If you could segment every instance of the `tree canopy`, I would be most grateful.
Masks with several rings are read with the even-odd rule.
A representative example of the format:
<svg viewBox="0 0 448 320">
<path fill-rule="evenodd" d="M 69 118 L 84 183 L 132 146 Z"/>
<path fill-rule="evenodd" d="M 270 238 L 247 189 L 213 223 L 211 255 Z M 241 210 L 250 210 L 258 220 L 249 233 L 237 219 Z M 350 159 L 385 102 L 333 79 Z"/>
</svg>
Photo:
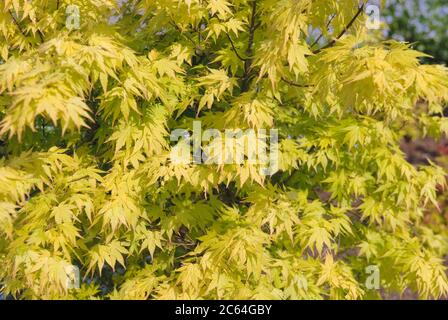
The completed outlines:
<svg viewBox="0 0 448 320">
<path fill-rule="evenodd" d="M 120 3 L 110 0 L 7 0 L 0 2 L 0 286 L 2 294 L 25 299 L 352 299 L 379 298 L 410 289 L 423 298 L 438 298 L 448 293 L 448 283 L 443 258 L 447 251 L 447 238 L 422 220 L 427 209 L 437 205 L 437 189 L 445 186 L 445 171 L 432 163 L 416 167 L 408 163 L 398 145 L 406 127 L 413 126 L 419 135 L 441 137 L 448 129 L 442 110 L 448 99 L 448 68 L 421 63 L 426 54 L 413 49 L 407 43 L 381 38 L 377 31 L 366 28 L 365 2 L 350 0 L 130 0 Z M 196 163 L 193 153 L 187 162 L 172 161 L 173 149 L 192 144 L 195 122 L 205 130 L 241 130 L 229 140 L 243 146 L 242 160 L 228 163 Z M 278 143 L 270 143 L 269 154 L 277 154 L 273 172 L 262 171 L 267 163 L 251 162 L 247 141 L 252 129 L 270 136 L 277 129 Z M 79 268 L 82 286 L 71 289 L 67 283 L 67 270 Z M 207 156 L 220 138 L 202 140 L 199 156 Z M 368 285 L 369 270 L 379 271 L 381 291 Z M 172 142 L 171 132 L 184 129 L 184 138 Z M 258 137 L 257 146 L 272 141 Z"/>
</svg>

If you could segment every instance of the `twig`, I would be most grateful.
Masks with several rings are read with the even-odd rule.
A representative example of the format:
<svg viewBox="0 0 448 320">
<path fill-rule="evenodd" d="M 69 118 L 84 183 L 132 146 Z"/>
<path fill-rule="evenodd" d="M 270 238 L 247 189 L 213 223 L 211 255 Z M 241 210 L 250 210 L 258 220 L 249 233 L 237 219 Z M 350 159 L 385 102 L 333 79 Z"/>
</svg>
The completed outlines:
<svg viewBox="0 0 448 320">
<path fill-rule="evenodd" d="M 227 33 L 225 33 L 227 36 L 234 52 L 236 55 L 240 60 L 246 62 L 244 61 L 249 60 L 244 58 L 238 53 L 238 52 L 229 34 Z"/>
<path fill-rule="evenodd" d="M 314 47 L 322 38 L 324 34 L 324 32 L 321 32 L 321 33 L 315 41 L 311 44 L 310 48 Z M 330 25 L 336 16 L 336 14 L 333 14 L 330 18 L 326 26 L 326 30 L 328 31 Z"/>
<path fill-rule="evenodd" d="M 182 34 L 180 35 L 182 35 L 190 41 L 192 42 L 195 47 L 197 46 L 196 42 L 187 34 L 182 32 L 182 31 L 179 26 L 175 23 L 173 19 L 171 19 L 170 24 Z"/>
<path fill-rule="evenodd" d="M 292 86 L 303 88 L 308 88 L 313 86 L 314 85 L 304 84 L 299 84 L 287 79 L 283 77 L 282 76 L 281 80 L 288 84 Z"/>
<path fill-rule="evenodd" d="M 322 47 L 317 50 L 313 51 L 313 54 L 317 54 L 321 52 L 321 51 L 330 47 L 334 45 L 351 27 L 364 10 L 364 4 L 365 6 L 364 2 L 359 8 L 357 12 L 340 34 L 334 39 L 326 45 Z"/>
<path fill-rule="evenodd" d="M 13 21 L 24 37 L 28 37 L 27 36 L 16 19 L 10 9 L 9 12 L 9 13 Z"/>
</svg>

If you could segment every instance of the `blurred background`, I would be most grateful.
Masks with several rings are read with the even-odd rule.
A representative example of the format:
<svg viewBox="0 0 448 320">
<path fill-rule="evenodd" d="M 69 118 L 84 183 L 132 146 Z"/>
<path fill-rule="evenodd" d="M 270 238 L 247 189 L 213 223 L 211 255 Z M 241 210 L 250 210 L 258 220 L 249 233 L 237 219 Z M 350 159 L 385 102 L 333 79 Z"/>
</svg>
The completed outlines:
<svg viewBox="0 0 448 320">
<path fill-rule="evenodd" d="M 426 59 L 425 63 L 448 65 L 448 0 L 386 0 L 386 6 L 382 11 L 382 18 L 388 23 L 388 28 L 385 32 L 386 37 L 413 43 L 414 49 L 425 52 L 433 57 Z M 409 162 L 416 165 L 432 161 L 448 170 L 448 137 L 440 137 L 436 139 L 427 138 L 423 139 L 414 139 L 408 135 L 401 144 L 402 149 L 406 154 Z M 440 188 L 438 200 L 439 207 L 425 213 L 425 222 L 432 225 L 435 230 L 439 230 L 448 240 L 448 191 Z M 448 116 L 448 105 L 445 109 L 445 116 Z M 446 264 L 448 265 L 448 257 L 445 257 Z"/>
<path fill-rule="evenodd" d="M 426 58 L 425 63 L 433 63 L 448 65 L 448 0 L 386 0 L 386 6 L 382 11 L 382 17 L 387 23 L 387 28 L 384 33 L 386 37 L 409 42 L 413 44 L 414 49 L 425 52 L 433 57 L 431 58 Z M 435 160 L 441 164 L 445 164 L 448 170 L 448 141 L 445 137 L 441 137 L 437 142 L 432 139 L 426 139 L 413 141 L 409 139 L 403 142 L 403 149 L 408 155 L 408 160 L 414 164 L 425 163 L 428 159 Z M 444 115 L 448 117 L 448 112 Z"/>
<path fill-rule="evenodd" d="M 448 63 L 448 0 L 387 0 L 385 9 L 383 15 L 389 26 L 389 30 L 387 30 L 387 36 L 389 37 L 414 43 L 417 50 L 426 52 L 434 57 L 433 61 L 447 65 Z"/>
</svg>

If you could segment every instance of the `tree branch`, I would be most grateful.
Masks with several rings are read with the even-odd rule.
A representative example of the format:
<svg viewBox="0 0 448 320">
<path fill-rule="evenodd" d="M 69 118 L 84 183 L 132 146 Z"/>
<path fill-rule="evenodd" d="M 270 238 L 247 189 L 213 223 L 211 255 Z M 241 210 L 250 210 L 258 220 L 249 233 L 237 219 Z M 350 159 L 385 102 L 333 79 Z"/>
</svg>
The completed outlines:
<svg viewBox="0 0 448 320">
<path fill-rule="evenodd" d="M 249 38 L 248 45 L 246 51 L 246 55 L 249 57 L 253 57 L 253 51 L 254 37 L 255 31 L 259 25 L 255 22 L 256 16 L 256 0 L 252 0 L 252 12 L 250 20 L 249 34 Z M 246 92 L 249 88 L 250 83 L 253 77 L 250 76 L 250 71 L 252 66 L 253 58 L 245 59 L 244 73 L 243 82 L 241 89 L 242 92 Z"/>
<path fill-rule="evenodd" d="M 41 43 L 45 42 L 44 37 L 41 31 L 39 29 L 37 32 L 40 38 L 41 42 Z"/>
<path fill-rule="evenodd" d="M 290 85 L 295 87 L 304 88 L 308 88 L 313 86 L 314 85 L 304 84 L 299 84 L 287 79 L 283 77 L 282 76 L 281 80 Z"/>
<path fill-rule="evenodd" d="M 192 42 L 196 49 L 197 45 L 196 42 L 187 34 L 182 32 L 182 31 L 178 25 L 176 24 L 172 18 L 170 18 L 171 21 L 169 22 L 175 29 L 179 31 L 179 33 L 187 39 Z"/>
<path fill-rule="evenodd" d="M 321 32 L 321 33 L 311 45 L 310 48 L 314 47 L 318 42 L 322 39 L 324 32 Z M 328 31 L 330 25 L 336 16 L 336 14 L 335 14 L 331 16 L 329 21 L 327 22 L 326 29 Z"/>
<path fill-rule="evenodd" d="M 238 53 L 238 52 L 229 34 L 227 32 L 225 33 L 228 38 L 233 50 L 236 55 L 240 60 L 246 62 L 244 61 L 249 60 L 244 58 Z"/>
<path fill-rule="evenodd" d="M 9 11 L 8 11 L 14 23 L 17 27 L 21 33 L 24 37 L 28 37 L 27 36 L 16 19 L 10 9 Z"/>
<path fill-rule="evenodd" d="M 313 51 L 313 54 L 317 54 L 321 52 L 323 50 L 333 46 L 337 41 L 338 40 L 348 31 L 357 19 L 360 16 L 364 9 L 365 4 L 363 3 L 359 8 L 357 12 L 340 34 L 334 39 L 326 45 L 325 46 L 320 48 L 317 50 Z"/>
</svg>

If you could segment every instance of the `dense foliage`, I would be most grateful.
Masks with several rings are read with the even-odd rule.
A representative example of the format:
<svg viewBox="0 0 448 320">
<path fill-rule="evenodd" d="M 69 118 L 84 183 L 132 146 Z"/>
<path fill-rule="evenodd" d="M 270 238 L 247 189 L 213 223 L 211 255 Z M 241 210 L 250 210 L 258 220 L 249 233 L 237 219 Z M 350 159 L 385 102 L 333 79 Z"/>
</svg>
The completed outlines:
<svg viewBox="0 0 448 320">
<path fill-rule="evenodd" d="M 419 135 L 437 137 L 448 131 L 448 123 L 442 115 L 442 107 L 448 100 L 448 68 L 420 63 L 425 55 L 400 42 L 378 39 L 378 32 L 366 29 L 364 7 L 354 0 L 130 0 L 119 4 L 111 0 L 7 0 L 0 2 L 0 134 L 0 282 L 2 293 L 18 298 L 208 299 L 343 299 L 378 298 L 410 289 L 423 298 L 438 298 L 448 293 L 448 282 L 442 258 L 448 252 L 446 236 L 422 221 L 425 210 L 437 204 L 437 189 L 445 185 L 445 170 L 432 164 L 415 167 L 408 163 L 399 147 L 404 127 L 412 126 Z M 172 162 L 170 155 L 176 144 L 169 140 L 174 129 L 193 130 L 193 121 L 201 121 L 202 129 L 278 129 L 278 171 L 267 176 L 259 169 L 265 165 L 248 161 L 247 148 L 244 162 L 221 165 Z M 365 287 L 368 266 L 378 266 L 381 279 L 381 291 Z M 67 267 L 78 265 L 83 280 L 80 289 L 67 288 Z M 66 10 L 70 4 L 79 7 L 80 26 L 73 28 L 73 10 Z"/>
</svg>

